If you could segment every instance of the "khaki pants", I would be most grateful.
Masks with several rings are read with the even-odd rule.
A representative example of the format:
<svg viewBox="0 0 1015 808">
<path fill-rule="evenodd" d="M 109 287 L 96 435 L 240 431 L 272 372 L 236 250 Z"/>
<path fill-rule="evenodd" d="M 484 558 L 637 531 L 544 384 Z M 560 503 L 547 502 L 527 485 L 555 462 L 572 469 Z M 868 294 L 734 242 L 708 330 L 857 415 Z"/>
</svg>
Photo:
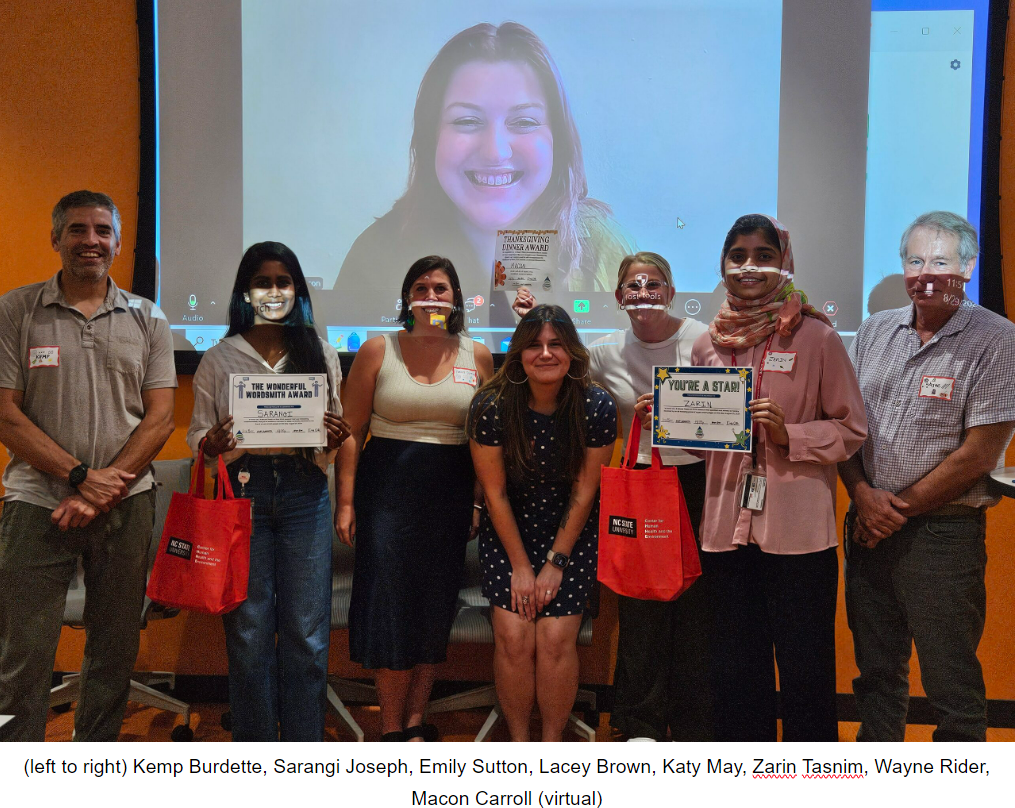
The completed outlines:
<svg viewBox="0 0 1015 808">
<path fill-rule="evenodd" d="M 68 587 L 81 557 L 85 571 L 86 601 L 84 616 L 86 635 L 80 695 L 75 716 L 75 741 L 114 741 L 118 737 L 128 693 L 130 677 L 138 652 L 140 621 L 154 518 L 155 490 L 128 497 L 107 514 L 101 514 L 86 527 L 60 531 L 51 521 L 52 510 L 19 501 L 5 501 L 0 519 L 0 714 L 15 715 L 0 731 L 0 741 L 44 741 L 50 687 Z"/>
</svg>

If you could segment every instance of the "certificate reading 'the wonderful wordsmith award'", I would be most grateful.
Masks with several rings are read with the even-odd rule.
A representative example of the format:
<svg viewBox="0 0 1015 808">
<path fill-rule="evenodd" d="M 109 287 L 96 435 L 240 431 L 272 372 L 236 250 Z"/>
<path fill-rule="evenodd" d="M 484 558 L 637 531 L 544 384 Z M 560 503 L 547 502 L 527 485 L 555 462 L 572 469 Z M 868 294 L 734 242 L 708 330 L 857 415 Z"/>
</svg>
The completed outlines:
<svg viewBox="0 0 1015 808">
<path fill-rule="evenodd" d="M 699 450 L 750 452 L 752 440 L 751 415 L 749 409 L 753 387 L 753 369 L 743 367 L 675 367 L 655 366 L 654 371 L 654 390 L 652 444 L 657 447 L 674 447 Z"/>
<path fill-rule="evenodd" d="M 229 412 L 233 417 L 233 433 L 239 447 L 318 447 L 327 444 L 324 423 L 327 395 L 327 375 L 283 374 L 230 374 Z"/>
</svg>

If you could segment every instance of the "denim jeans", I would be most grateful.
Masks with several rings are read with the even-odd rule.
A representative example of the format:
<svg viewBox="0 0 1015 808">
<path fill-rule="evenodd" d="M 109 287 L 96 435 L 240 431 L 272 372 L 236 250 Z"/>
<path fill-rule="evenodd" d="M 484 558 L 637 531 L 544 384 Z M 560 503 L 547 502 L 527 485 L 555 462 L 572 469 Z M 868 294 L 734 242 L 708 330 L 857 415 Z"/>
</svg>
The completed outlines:
<svg viewBox="0 0 1015 808">
<path fill-rule="evenodd" d="M 253 524 L 247 601 L 223 616 L 229 665 L 229 687 L 233 741 L 322 741 L 326 703 L 328 651 L 330 635 L 332 518 L 326 475 L 300 456 L 286 455 L 261 456 L 247 454 L 230 465 L 229 472 L 235 494 L 252 499 Z M 239 484 L 238 475 L 244 469 L 251 475 L 245 485 Z"/>
<path fill-rule="evenodd" d="M 923 685 L 931 704 L 939 712 L 939 724 L 933 735 L 935 741 L 985 741 L 986 729 L 986 698 L 981 666 L 975 654 L 983 632 L 986 606 L 985 581 L 985 516 L 970 509 L 969 514 L 937 515 L 930 514 L 910 519 L 902 529 L 869 550 L 846 538 L 845 586 L 848 623 L 853 634 L 855 655 L 860 674 L 853 683 L 861 724 L 857 741 L 904 741 L 909 694 L 909 661 L 915 641 Z"/>
</svg>

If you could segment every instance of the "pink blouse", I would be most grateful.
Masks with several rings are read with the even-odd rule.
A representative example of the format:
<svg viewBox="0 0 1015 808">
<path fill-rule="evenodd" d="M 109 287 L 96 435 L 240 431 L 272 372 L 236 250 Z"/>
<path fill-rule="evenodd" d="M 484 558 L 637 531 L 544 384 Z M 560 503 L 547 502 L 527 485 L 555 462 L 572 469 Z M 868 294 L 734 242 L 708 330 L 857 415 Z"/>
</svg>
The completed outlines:
<svg viewBox="0 0 1015 808">
<path fill-rule="evenodd" d="M 703 549 L 712 552 L 730 551 L 753 542 L 767 553 L 793 555 L 820 551 L 837 545 L 835 510 L 837 465 L 859 450 L 867 434 L 866 412 L 852 364 L 837 333 L 813 317 L 805 317 L 789 338 L 774 334 L 769 351 L 797 353 L 790 373 L 765 371 L 758 390 L 758 380 L 767 340 L 754 347 L 736 350 L 737 365 L 754 367 L 755 398 L 771 398 L 783 409 L 790 444 L 783 448 L 770 440 L 763 425 L 756 432 L 758 472 L 767 475 L 767 495 L 762 511 L 743 510 L 737 503 L 738 480 L 751 463 L 750 455 L 719 451 L 706 452 L 707 489 L 700 534 Z M 715 346 L 707 333 L 696 339 L 692 355 L 695 366 L 731 366 L 732 350 Z"/>
</svg>

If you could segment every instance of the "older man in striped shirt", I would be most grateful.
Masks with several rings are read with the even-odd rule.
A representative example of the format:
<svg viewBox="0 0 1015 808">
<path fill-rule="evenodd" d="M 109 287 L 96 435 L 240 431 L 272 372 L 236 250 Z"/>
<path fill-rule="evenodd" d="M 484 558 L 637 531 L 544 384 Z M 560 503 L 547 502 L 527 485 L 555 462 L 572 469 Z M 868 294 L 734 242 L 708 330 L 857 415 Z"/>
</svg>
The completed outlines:
<svg viewBox="0 0 1015 808">
<path fill-rule="evenodd" d="M 976 655 L 985 620 L 985 510 L 998 502 L 988 491 L 986 475 L 1001 463 L 1015 424 L 1015 324 L 971 302 L 963 295 L 978 254 L 976 231 L 963 217 L 940 211 L 922 215 L 903 233 L 900 250 L 911 306 L 877 313 L 862 325 L 850 350 L 867 410 L 870 431 L 861 451 L 839 468 L 853 503 L 847 521 L 845 581 L 847 612 L 860 674 L 853 683 L 861 720 L 858 741 L 903 741 L 909 694 L 909 657 L 915 640 L 925 691 L 940 717 L 934 740 L 986 740 L 986 696 L 981 667 Z"/>
</svg>

